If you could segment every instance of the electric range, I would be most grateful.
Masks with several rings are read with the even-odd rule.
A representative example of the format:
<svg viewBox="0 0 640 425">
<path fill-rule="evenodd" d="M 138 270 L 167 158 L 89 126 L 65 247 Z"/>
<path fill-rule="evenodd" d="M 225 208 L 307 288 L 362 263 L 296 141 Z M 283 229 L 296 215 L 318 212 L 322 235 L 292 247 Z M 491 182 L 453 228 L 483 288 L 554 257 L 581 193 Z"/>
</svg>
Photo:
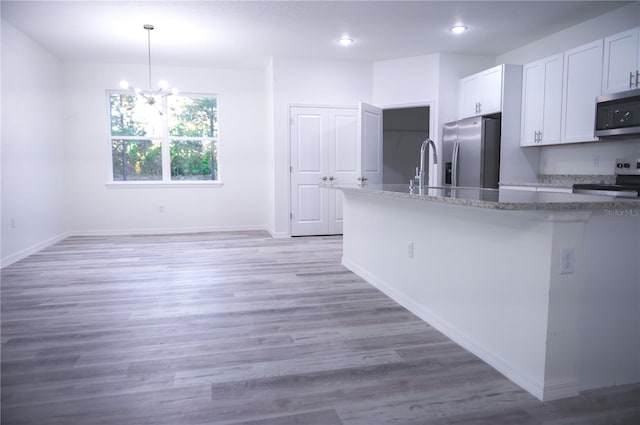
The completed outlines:
<svg viewBox="0 0 640 425">
<path fill-rule="evenodd" d="M 616 164 L 615 173 L 616 177 L 615 184 L 573 184 L 573 193 L 624 197 L 632 197 L 640 198 L 640 158 L 627 158 L 616 160 Z"/>
</svg>

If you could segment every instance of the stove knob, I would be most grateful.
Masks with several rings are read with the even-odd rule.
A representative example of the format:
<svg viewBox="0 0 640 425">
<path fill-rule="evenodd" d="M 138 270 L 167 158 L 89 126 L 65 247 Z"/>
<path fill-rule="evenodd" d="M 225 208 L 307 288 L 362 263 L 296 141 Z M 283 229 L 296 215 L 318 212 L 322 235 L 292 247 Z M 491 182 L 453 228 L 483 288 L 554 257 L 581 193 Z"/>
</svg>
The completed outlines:
<svg viewBox="0 0 640 425">
<path fill-rule="evenodd" d="M 625 163 L 624 166 L 624 168 L 630 168 L 631 167 L 629 163 Z"/>
</svg>

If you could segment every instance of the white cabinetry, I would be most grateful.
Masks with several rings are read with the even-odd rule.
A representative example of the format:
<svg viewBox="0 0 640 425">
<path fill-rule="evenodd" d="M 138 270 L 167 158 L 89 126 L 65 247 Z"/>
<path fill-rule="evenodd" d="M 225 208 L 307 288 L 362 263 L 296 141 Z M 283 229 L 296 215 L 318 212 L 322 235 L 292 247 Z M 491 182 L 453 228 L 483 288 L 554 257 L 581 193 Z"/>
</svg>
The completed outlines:
<svg viewBox="0 0 640 425">
<path fill-rule="evenodd" d="M 604 59 L 603 68 L 602 91 L 603 94 L 615 93 L 627 90 L 640 88 L 640 27 L 610 36 L 604 39 Z"/>
<path fill-rule="evenodd" d="M 595 104 L 595 98 L 601 94 L 602 80 L 603 39 L 564 52 L 563 101 L 562 118 L 561 143 L 582 142 L 597 140 L 594 136 Z"/>
<path fill-rule="evenodd" d="M 501 112 L 502 108 L 502 83 L 504 66 L 500 65 L 481 72 L 464 78 L 460 80 L 459 116 L 461 119 L 475 116 L 484 115 Z"/>
<path fill-rule="evenodd" d="M 535 146 L 543 144 L 556 144 L 560 142 L 562 94 L 563 64 L 564 57 L 562 53 L 525 65 L 523 70 L 522 113 L 521 126 L 521 146 Z"/>
</svg>

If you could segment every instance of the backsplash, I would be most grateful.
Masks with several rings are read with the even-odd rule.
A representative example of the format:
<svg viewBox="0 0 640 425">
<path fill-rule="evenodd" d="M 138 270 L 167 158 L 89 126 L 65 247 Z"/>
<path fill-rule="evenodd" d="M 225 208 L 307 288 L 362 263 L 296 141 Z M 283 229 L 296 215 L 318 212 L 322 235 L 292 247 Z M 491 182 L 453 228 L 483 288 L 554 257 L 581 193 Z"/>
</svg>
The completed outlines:
<svg viewBox="0 0 640 425">
<path fill-rule="evenodd" d="M 594 184 L 615 184 L 615 175 L 587 175 L 565 174 L 542 174 L 538 176 L 539 185 L 544 185 L 562 187 L 571 187 L 577 183 L 583 184 L 587 183 Z"/>
</svg>

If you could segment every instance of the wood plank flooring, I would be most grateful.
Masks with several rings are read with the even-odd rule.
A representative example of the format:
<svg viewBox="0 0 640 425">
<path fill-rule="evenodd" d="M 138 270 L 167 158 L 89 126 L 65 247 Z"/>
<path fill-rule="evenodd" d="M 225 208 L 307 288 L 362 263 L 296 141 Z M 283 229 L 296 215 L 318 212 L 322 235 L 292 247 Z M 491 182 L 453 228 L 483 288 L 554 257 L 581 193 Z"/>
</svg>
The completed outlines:
<svg viewBox="0 0 640 425">
<path fill-rule="evenodd" d="M 262 232 L 123 237 L 73 237 L 2 270 L 2 384 L 2 425 L 143 425 L 148 424 L 295 425 L 488 424 L 549 425 L 640 424 L 640 384 L 590 392 L 571 399 L 542 403 L 341 266 L 341 237 L 272 239 Z"/>
</svg>

